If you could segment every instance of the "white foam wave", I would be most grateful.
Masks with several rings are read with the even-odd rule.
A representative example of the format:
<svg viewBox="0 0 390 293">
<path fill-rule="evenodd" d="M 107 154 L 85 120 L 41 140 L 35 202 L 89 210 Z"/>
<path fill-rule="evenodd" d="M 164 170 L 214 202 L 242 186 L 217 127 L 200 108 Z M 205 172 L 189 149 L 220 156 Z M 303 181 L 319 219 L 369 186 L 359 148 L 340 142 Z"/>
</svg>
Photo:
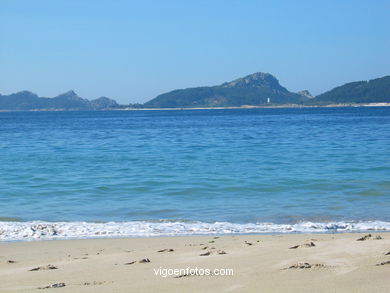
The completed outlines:
<svg viewBox="0 0 390 293">
<path fill-rule="evenodd" d="M 390 222 L 376 221 L 354 222 L 332 222 L 324 223 L 304 222 L 292 224 L 256 223 L 240 224 L 225 222 L 206 223 L 204 222 L 150 222 L 142 221 L 97 223 L 83 222 L 54 222 L 35 221 L 31 222 L 0 222 L 0 241 L 37 240 L 62 239 L 101 238 L 122 237 L 140 237 L 163 236 L 203 235 L 212 234 L 227 234 L 270 233 L 291 233 L 295 232 L 302 233 L 347 232 L 373 231 L 390 231 Z"/>
</svg>

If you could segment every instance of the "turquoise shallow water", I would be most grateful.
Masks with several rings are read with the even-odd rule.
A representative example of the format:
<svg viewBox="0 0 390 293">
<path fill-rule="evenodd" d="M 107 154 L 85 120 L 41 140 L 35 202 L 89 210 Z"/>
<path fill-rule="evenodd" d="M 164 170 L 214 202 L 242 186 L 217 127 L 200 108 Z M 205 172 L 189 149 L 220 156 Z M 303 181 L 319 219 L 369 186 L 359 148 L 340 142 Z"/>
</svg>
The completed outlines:
<svg viewBox="0 0 390 293">
<path fill-rule="evenodd" d="M 180 223 L 203 224 L 221 222 L 228 224 L 247 225 L 259 223 L 272 223 L 276 225 L 295 225 L 303 222 L 324 223 L 346 223 L 380 221 L 385 227 L 390 221 L 390 107 L 367 108 L 262 109 L 226 110 L 140 111 L 85 112 L 28 112 L 0 113 L 0 219 L 6 222 L 10 218 L 20 221 L 81 222 Z"/>
</svg>

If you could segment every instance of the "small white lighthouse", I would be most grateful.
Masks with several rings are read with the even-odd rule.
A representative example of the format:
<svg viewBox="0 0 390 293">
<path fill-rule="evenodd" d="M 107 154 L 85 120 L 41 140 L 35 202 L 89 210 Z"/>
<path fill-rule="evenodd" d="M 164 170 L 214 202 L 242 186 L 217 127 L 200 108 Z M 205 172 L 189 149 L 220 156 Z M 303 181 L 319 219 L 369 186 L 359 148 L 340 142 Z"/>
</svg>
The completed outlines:
<svg viewBox="0 0 390 293">
<path fill-rule="evenodd" d="M 270 98 L 267 98 L 267 102 L 269 105 L 270 101 Z"/>
</svg>

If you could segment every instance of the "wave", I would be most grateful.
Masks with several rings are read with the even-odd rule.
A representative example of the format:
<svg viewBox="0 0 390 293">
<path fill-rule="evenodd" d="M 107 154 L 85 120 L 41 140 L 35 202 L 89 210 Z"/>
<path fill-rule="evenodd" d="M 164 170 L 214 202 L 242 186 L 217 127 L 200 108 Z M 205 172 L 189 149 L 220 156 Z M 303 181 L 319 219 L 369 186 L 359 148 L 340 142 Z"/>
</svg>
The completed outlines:
<svg viewBox="0 0 390 293">
<path fill-rule="evenodd" d="M 0 222 L 0 241 L 41 240 L 66 239 L 102 238 L 172 236 L 223 234 L 249 234 L 272 233 L 318 233 L 341 232 L 384 231 L 390 231 L 390 222 L 379 221 L 343 222 L 329 222 L 325 223 L 303 222 L 292 224 L 258 223 L 236 224 L 238 223 L 220 222 L 209 223 L 203 222 L 172 222 L 166 221 L 154 222 L 142 221 L 98 223 L 92 222 L 48 222 L 42 221 L 20 222 L 6 222 Z"/>
</svg>

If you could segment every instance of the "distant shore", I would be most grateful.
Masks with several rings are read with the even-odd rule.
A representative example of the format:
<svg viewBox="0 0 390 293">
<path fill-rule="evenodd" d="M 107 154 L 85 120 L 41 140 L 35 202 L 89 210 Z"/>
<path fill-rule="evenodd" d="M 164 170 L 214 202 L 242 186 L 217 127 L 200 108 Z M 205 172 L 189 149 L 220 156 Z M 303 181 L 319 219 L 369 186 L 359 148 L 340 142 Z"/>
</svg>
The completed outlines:
<svg viewBox="0 0 390 293">
<path fill-rule="evenodd" d="M 387 292 L 389 288 L 388 277 L 390 273 L 390 237 L 388 233 L 349 233 L 345 234 L 315 234 L 211 236 L 110 239 L 68 240 L 21 242 L 0 242 L 0 292 L 37 292 L 45 289 L 60 288 L 58 292 L 229 292 Z M 212 273 L 206 276 L 206 270 Z"/>
<path fill-rule="evenodd" d="M 339 104 L 317 105 L 301 105 L 295 104 L 273 105 L 258 105 L 260 106 L 245 105 L 237 107 L 192 107 L 162 108 L 133 108 L 111 109 L 114 110 L 132 111 L 147 110 L 212 110 L 235 109 L 265 109 L 270 108 L 268 109 L 277 108 L 322 108 L 345 107 L 389 107 L 390 103 L 370 103 L 358 104 L 352 103 L 350 104 Z"/>
<path fill-rule="evenodd" d="M 316 105 L 304 105 L 294 104 L 272 105 L 262 105 L 256 106 L 250 105 L 246 105 L 235 107 L 187 107 L 165 108 L 130 108 L 132 107 L 124 108 L 115 108 L 95 111 L 146 111 L 169 110 L 213 110 L 236 109 L 271 109 L 294 108 L 329 108 L 352 107 L 389 107 L 390 103 L 366 103 L 362 104 L 350 103 L 346 103 L 344 104 L 338 104 Z M 79 111 L 93 111 L 91 110 L 67 109 L 33 109 L 29 110 L 0 110 L 0 112 L 56 112 Z"/>
</svg>

